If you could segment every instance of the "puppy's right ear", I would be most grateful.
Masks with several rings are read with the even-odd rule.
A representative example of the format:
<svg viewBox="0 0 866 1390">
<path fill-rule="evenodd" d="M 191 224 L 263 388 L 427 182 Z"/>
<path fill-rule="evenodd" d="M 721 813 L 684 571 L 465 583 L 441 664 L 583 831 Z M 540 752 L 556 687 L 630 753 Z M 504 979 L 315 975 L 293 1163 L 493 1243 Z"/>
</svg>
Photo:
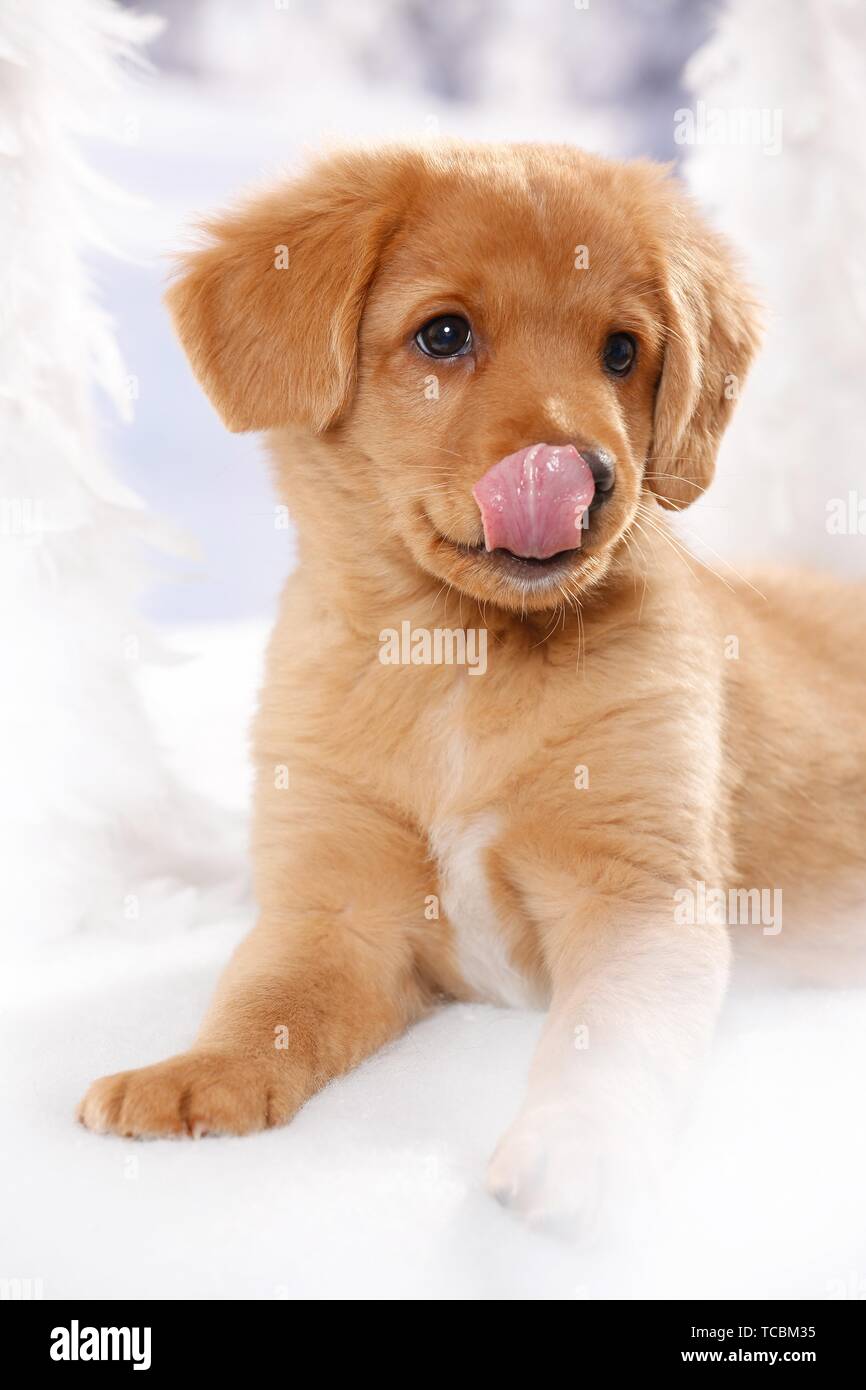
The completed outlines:
<svg viewBox="0 0 866 1390">
<path fill-rule="evenodd" d="M 165 296 L 181 343 L 201 384 L 230 431 L 262 430 L 296 422 L 319 433 L 333 423 L 351 397 L 355 379 L 358 326 L 381 246 L 397 225 L 408 182 L 405 155 L 355 152 L 329 158 L 298 179 L 204 225 L 208 243 L 180 259 L 180 275 Z"/>
</svg>

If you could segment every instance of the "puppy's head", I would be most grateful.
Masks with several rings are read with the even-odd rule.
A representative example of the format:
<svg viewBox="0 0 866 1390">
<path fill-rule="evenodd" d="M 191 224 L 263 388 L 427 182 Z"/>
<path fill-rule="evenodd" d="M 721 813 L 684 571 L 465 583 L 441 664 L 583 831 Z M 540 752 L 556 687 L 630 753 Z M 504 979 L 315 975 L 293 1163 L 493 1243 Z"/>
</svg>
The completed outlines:
<svg viewBox="0 0 866 1390">
<path fill-rule="evenodd" d="M 385 528 L 429 575 L 483 601 L 522 611 L 541 610 L 598 584 L 647 496 L 672 509 L 686 506 L 707 487 L 730 409 L 757 343 L 754 309 L 722 242 L 708 231 L 665 170 L 649 163 L 615 164 L 562 147 L 443 147 L 334 155 L 297 180 L 208 225 L 209 243 L 186 258 L 168 297 L 180 338 L 205 389 L 231 430 L 302 430 L 321 439 L 316 455 L 333 474 L 319 483 L 330 507 L 365 507 L 363 542 L 375 550 L 377 528 Z"/>
</svg>

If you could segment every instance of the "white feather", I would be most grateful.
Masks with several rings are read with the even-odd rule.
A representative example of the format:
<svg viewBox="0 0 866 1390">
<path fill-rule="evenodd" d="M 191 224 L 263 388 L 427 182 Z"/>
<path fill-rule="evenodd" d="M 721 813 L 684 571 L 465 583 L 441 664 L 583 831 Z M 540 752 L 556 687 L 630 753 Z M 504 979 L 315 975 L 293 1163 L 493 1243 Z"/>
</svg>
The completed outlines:
<svg viewBox="0 0 866 1390">
<path fill-rule="evenodd" d="M 863 536 L 828 530 L 828 505 L 854 490 L 866 502 L 866 397 L 863 390 L 863 363 L 866 358 L 866 204 L 863 193 L 866 182 L 866 7 L 850 0 L 805 0 L 793 9 L 785 0 L 731 0 L 720 13 L 714 37 L 692 58 L 685 75 L 696 105 L 722 112 L 721 131 L 730 112 L 755 112 L 780 122 L 781 149 L 773 154 L 771 141 L 744 143 L 708 141 L 688 149 L 686 178 L 716 225 L 733 239 L 768 310 L 768 334 L 722 447 L 718 476 L 706 505 L 700 503 L 683 518 L 687 531 L 697 530 L 717 551 L 824 566 L 843 573 L 865 573 Z"/>
<path fill-rule="evenodd" d="M 142 580 L 142 542 L 170 534 L 115 475 L 96 426 L 94 389 L 106 391 L 124 419 L 130 416 L 125 373 L 111 326 L 91 290 L 84 257 L 99 239 L 96 226 L 106 188 L 88 172 L 78 145 L 84 135 L 105 134 L 132 62 L 141 62 L 141 46 L 160 26 L 105 0 L 65 0 L 53 3 L 6 0 L 0 12 L 0 451 L 0 637 L 4 659 L 0 698 L 0 881 L 3 885 L 3 944 L 61 935 L 83 924 L 163 922 L 165 907 L 174 922 L 214 908 L 211 900 L 189 892 L 189 885 L 212 886 L 235 898 L 241 881 L 238 835 L 207 805 L 179 787 L 166 768 L 136 688 L 140 666 L 155 647 L 134 606 Z"/>
</svg>

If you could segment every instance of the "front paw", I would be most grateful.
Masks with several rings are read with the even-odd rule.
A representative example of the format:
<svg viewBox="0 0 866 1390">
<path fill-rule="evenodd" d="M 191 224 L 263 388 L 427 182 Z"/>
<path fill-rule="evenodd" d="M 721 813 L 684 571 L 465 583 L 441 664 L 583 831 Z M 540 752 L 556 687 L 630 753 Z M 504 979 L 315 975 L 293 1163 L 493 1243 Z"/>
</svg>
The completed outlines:
<svg viewBox="0 0 866 1390">
<path fill-rule="evenodd" d="M 152 1066 L 104 1077 L 92 1084 L 78 1108 L 78 1120 L 93 1131 L 137 1138 L 180 1137 L 201 1137 L 207 1134 L 241 1135 L 286 1123 L 298 1107 L 292 1088 L 270 1059 L 251 1059 L 213 1051 L 190 1051 Z"/>
<path fill-rule="evenodd" d="M 587 1110 L 569 1101 L 527 1106 L 500 1141 L 488 1166 L 487 1189 L 499 1202 L 532 1225 L 560 1234 L 587 1239 L 634 1231 L 635 1225 L 646 1223 L 657 1188 L 668 1142 L 659 1134 L 637 1133 L 614 1122 L 602 1111 Z"/>
</svg>

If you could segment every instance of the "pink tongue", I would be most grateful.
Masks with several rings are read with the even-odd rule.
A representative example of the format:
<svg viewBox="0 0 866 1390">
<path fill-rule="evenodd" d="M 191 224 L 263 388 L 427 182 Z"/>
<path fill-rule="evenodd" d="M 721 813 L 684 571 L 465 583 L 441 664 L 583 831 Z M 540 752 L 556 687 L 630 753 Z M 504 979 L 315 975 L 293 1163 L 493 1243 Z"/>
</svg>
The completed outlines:
<svg viewBox="0 0 866 1390">
<path fill-rule="evenodd" d="M 544 559 L 561 551 L 580 547 L 581 542 L 581 520 L 595 493 L 595 483 L 589 466 L 572 445 L 556 446 L 534 444 L 502 459 L 489 470 L 474 487 L 473 495 L 481 510 L 486 550 L 505 549 L 520 557 Z"/>
</svg>

